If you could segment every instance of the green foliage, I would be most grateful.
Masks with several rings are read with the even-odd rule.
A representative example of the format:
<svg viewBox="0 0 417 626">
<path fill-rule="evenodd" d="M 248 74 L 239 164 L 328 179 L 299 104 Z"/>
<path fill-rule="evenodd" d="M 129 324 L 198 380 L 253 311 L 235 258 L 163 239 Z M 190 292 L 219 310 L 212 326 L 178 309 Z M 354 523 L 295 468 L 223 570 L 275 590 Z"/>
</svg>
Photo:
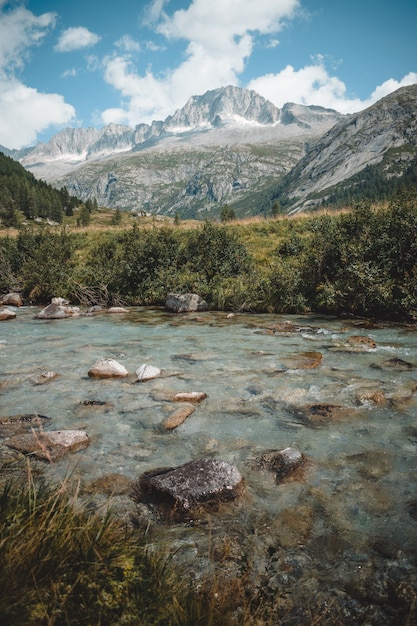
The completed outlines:
<svg viewBox="0 0 417 626">
<path fill-rule="evenodd" d="M 230 221 L 236 220 L 236 216 L 235 211 L 226 204 L 221 208 L 220 215 L 220 221 L 223 223 Z"/>
<path fill-rule="evenodd" d="M 17 248 L 21 261 L 19 274 L 24 294 L 31 300 L 45 302 L 56 296 L 67 296 L 70 290 L 74 247 L 72 239 L 64 230 L 60 233 L 52 233 L 47 230 L 36 231 L 26 230 L 19 234 L 17 241 Z"/>
<path fill-rule="evenodd" d="M 142 229 L 135 225 L 132 229 L 114 232 L 73 234 L 63 231 L 59 234 L 46 229 L 22 231 L 16 240 L 4 238 L 0 250 L 0 288 L 2 292 L 20 288 L 32 301 L 45 302 L 53 295 L 63 295 L 85 304 L 112 304 L 163 305 L 168 291 L 197 292 L 215 309 L 290 312 L 302 313 L 309 310 L 340 315 L 344 314 L 397 319 L 415 319 L 417 315 L 417 197 L 401 189 L 386 208 L 372 208 L 369 203 L 359 203 L 348 213 L 323 215 L 306 218 L 270 220 L 245 225 L 238 223 L 224 225 L 207 222 L 188 230 L 170 227 Z"/>
<path fill-rule="evenodd" d="M 248 272 L 250 267 L 250 259 L 246 247 L 239 240 L 235 233 L 223 227 L 215 225 L 209 222 L 205 222 L 202 227 L 190 232 L 186 249 L 186 256 L 188 260 L 188 265 L 192 271 L 201 273 L 205 276 L 208 283 L 212 281 L 217 277 L 227 277 L 236 276 L 242 273 Z"/>
</svg>

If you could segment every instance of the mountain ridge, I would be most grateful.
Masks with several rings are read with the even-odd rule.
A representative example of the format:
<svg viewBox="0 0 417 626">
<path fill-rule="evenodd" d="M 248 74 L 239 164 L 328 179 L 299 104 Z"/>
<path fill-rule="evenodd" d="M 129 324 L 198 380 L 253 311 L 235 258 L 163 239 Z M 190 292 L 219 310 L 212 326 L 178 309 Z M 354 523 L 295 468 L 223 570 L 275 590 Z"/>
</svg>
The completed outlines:
<svg viewBox="0 0 417 626">
<path fill-rule="evenodd" d="M 189 99 L 186 104 L 164 120 L 130 127 L 114 124 L 98 129 L 64 129 L 47 142 L 11 155 L 36 176 L 60 187 L 66 187 L 70 194 L 112 208 L 198 218 L 217 215 L 224 204 L 230 204 L 238 217 L 265 212 L 277 197 L 289 213 L 312 210 L 330 198 L 334 189 L 358 185 L 357 177 L 363 170 L 377 168 L 380 177 L 400 176 L 417 155 L 417 84 L 400 89 L 360 112 L 345 116 L 331 109 L 287 103 L 280 109 L 254 91 L 231 86 L 223 87 Z"/>
<path fill-rule="evenodd" d="M 386 177 L 399 175 L 404 171 L 405 165 L 417 156 L 417 85 L 410 85 L 399 89 L 366 108 L 339 121 L 311 147 L 281 183 L 281 195 L 286 196 L 291 214 L 316 207 L 326 199 L 330 189 L 342 183 L 346 186 L 349 180 L 366 168 L 378 166 Z M 402 160 L 403 166 L 398 169 L 398 159 Z"/>
</svg>

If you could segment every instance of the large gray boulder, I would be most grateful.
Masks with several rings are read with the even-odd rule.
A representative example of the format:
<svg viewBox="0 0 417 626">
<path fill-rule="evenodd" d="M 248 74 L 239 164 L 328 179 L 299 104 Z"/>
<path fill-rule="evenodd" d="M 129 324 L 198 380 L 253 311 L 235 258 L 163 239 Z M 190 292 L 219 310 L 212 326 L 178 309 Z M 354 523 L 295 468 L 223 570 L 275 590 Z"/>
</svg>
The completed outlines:
<svg viewBox="0 0 417 626">
<path fill-rule="evenodd" d="M 182 294 L 170 293 L 166 299 L 165 306 L 168 311 L 176 313 L 191 312 L 199 312 L 208 310 L 208 305 L 206 301 L 197 294 L 191 293 Z"/>
<path fill-rule="evenodd" d="M 39 312 L 36 316 L 37 319 L 62 319 L 74 316 L 80 315 L 80 311 L 79 307 L 70 306 L 63 304 L 57 304 L 56 302 L 52 302 Z"/>
<path fill-rule="evenodd" d="M 167 508 L 167 514 L 173 516 L 186 516 L 201 505 L 211 505 L 226 501 L 230 501 L 236 498 L 243 489 L 243 479 L 238 469 L 227 461 L 210 458 L 201 458 L 175 468 L 161 468 L 147 472 L 140 478 L 139 483 L 141 491 L 149 496 L 158 504 L 164 504 Z"/>
</svg>

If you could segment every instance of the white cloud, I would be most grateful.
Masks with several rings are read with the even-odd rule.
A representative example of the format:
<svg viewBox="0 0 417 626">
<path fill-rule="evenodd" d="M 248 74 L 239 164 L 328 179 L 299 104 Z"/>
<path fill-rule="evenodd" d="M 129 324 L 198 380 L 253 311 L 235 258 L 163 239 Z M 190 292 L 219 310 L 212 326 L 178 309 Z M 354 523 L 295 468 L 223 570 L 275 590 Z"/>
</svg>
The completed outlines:
<svg viewBox="0 0 417 626">
<path fill-rule="evenodd" d="M 140 122 L 149 122 L 155 119 L 163 119 L 184 103 L 191 96 L 226 84 L 239 84 L 239 78 L 252 51 L 255 34 L 272 34 L 281 30 L 286 20 L 292 18 L 299 7 L 299 0 L 227 0 L 193 0 L 187 10 L 176 10 L 170 17 L 163 8 L 168 5 L 164 0 L 154 0 L 148 8 L 148 23 L 161 19 L 156 31 L 169 39 L 185 40 L 187 43 L 183 62 L 161 75 L 155 75 L 149 70 L 143 75 L 138 74 L 129 57 L 120 55 L 105 59 L 105 80 L 122 93 L 123 106 L 103 111 L 102 118 L 105 123 L 112 121 L 134 125 Z"/>
<path fill-rule="evenodd" d="M 34 142 L 38 133 L 53 125 L 61 125 L 71 122 L 75 117 L 75 110 L 70 104 L 66 103 L 63 97 L 57 94 L 40 93 L 35 89 L 24 85 L 16 76 L 16 71 L 21 70 L 30 56 L 30 52 L 33 47 L 41 44 L 44 37 L 55 26 L 56 18 L 56 13 L 47 13 L 37 16 L 21 6 L 14 7 L 10 10 L 4 10 L 5 3 L 1 1 L 0 6 L 0 144 L 6 147 L 18 149 Z"/>
<path fill-rule="evenodd" d="M 330 75 L 324 64 L 323 58 L 318 57 L 316 63 L 297 70 L 289 65 L 277 74 L 268 74 L 250 81 L 247 87 L 256 91 L 279 107 L 288 102 L 293 102 L 306 105 L 317 105 L 334 109 L 345 114 L 360 111 L 402 86 L 417 83 L 417 73 L 410 73 L 398 81 L 394 79 L 389 79 L 375 89 L 366 100 L 349 96 L 345 83 L 335 76 Z"/>
<path fill-rule="evenodd" d="M 76 77 L 78 73 L 78 71 L 76 68 L 72 68 L 63 72 L 62 76 L 65 78 L 72 77 Z"/>
<path fill-rule="evenodd" d="M 123 35 L 117 42 L 116 40 L 115 46 L 121 50 L 128 53 L 132 53 L 139 52 L 141 48 L 140 43 L 128 35 Z"/>
<path fill-rule="evenodd" d="M 60 52 L 67 52 L 90 47 L 96 44 L 100 41 L 100 37 L 86 28 L 84 27 L 71 27 L 62 32 L 56 45 L 55 49 Z"/>
<path fill-rule="evenodd" d="M 0 81 L 0 145 L 11 148 L 20 148 L 26 145 L 30 145 L 36 141 L 37 134 L 52 125 L 62 125 L 72 120 L 76 114 L 73 107 L 65 102 L 63 97 L 57 94 L 44 94 L 24 85 L 16 79 L 8 79 Z"/>
<path fill-rule="evenodd" d="M 6 71 L 10 72 L 17 68 L 22 68 L 32 46 L 40 45 L 43 39 L 50 29 L 55 26 L 56 18 L 56 13 L 46 13 L 40 16 L 36 16 L 21 6 L 11 11 L 0 11 L 0 72 L 2 73 Z"/>
</svg>

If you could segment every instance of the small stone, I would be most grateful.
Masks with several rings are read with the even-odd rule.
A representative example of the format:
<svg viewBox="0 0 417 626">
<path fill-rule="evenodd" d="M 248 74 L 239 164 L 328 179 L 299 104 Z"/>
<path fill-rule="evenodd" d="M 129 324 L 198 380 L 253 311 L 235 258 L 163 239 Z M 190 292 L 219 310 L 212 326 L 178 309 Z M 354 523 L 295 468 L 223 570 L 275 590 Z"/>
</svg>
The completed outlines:
<svg viewBox="0 0 417 626">
<path fill-rule="evenodd" d="M 305 465 L 306 460 L 303 454 L 298 449 L 290 447 L 280 450 L 271 450 L 266 452 L 256 460 L 256 465 L 259 469 L 268 470 L 274 473 L 276 482 L 282 482 L 288 478 Z"/>
<path fill-rule="evenodd" d="M 121 364 L 117 361 L 113 359 L 109 358 L 102 358 L 97 361 L 90 369 L 88 372 L 88 376 L 98 378 L 117 378 L 124 377 L 128 376 L 128 370 Z"/>
<path fill-rule="evenodd" d="M 114 306 L 115 307 L 110 307 L 107 312 L 109 314 L 118 314 L 126 313 L 130 312 L 126 309 L 122 307 L 118 307 Z"/>
<path fill-rule="evenodd" d="M 136 371 L 137 378 L 137 382 L 145 382 L 149 380 L 155 379 L 161 375 L 161 370 L 154 366 L 147 364 L 142 364 Z"/>
<path fill-rule="evenodd" d="M 173 400 L 176 402 L 188 402 L 199 403 L 206 398 L 207 398 L 207 394 L 203 392 L 179 392 L 175 394 Z"/>
<path fill-rule="evenodd" d="M 35 380 L 35 384 L 41 385 L 42 384 L 48 383 L 54 380 L 58 377 L 57 373 L 53 371 L 46 371 L 41 373 L 39 377 Z"/>
</svg>

